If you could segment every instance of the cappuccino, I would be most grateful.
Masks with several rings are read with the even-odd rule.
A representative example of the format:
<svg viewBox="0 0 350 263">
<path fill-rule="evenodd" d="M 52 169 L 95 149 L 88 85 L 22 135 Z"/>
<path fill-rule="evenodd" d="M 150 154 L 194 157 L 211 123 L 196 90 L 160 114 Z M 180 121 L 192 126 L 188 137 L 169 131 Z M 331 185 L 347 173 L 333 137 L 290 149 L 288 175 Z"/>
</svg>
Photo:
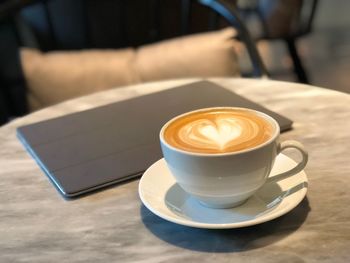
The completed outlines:
<svg viewBox="0 0 350 263">
<path fill-rule="evenodd" d="M 169 124 L 164 131 L 164 139 L 170 145 L 178 149 L 195 153 L 227 153 L 236 152 L 252 148 L 262 144 L 272 138 L 275 131 L 273 124 L 253 111 L 237 108 L 213 108 L 211 109 L 198 111 L 178 117 Z"/>
</svg>

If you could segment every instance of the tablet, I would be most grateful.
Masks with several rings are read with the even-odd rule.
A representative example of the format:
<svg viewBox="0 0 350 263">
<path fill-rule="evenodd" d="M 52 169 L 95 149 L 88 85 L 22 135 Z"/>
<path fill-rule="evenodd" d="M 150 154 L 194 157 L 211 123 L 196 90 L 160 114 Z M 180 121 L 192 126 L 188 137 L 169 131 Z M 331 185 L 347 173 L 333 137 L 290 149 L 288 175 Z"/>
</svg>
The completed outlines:
<svg viewBox="0 0 350 263">
<path fill-rule="evenodd" d="M 73 197 L 133 178 L 140 176 L 149 166 L 162 157 L 159 142 L 159 132 L 164 123 L 174 116 L 196 109 L 217 106 L 228 106 L 252 108 L 266 113 L 275 118 L 281 127 L 281 131 L 286 131 L 292 127 L 292 121 L 285 117 L 213 83 L 206 81 L 201 81 L 119 102 L 24 126 L 17 128 L 17 135 L 25 147 L 55 186 L 64 197 Z"/>
</svg>

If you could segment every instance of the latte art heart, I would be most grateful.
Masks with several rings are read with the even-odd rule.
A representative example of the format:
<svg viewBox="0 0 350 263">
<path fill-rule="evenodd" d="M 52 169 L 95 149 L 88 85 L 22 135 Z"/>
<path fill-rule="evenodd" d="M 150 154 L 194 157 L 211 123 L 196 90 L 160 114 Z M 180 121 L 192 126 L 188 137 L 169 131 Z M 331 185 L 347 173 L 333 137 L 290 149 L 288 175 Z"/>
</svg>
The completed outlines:
<svg viewBox="0 0 350 263">
<path fill-rule="evenodd" d="M 241 137 L 242 129 L 236 119 L 232 118 L 217 118 L 214 122 L 206 119 L 200 119 L 194 122 L 188 124 L 183 127 L 179 130 L 179 136 L 183 141 L 188 143 L 194 145 L 205 147 L 210 147 L 214 149 L 219 149 L 223 150 L 232 143 L 235 139 Z"/>
<path fill-rule="evenodd" d="M 212 110 L 196 112 L 178 119 L 171 123 L 164 132 L 164 136 L 167 142 L 177 148 L 191 152 L 210 153 L 221 153 L 238 151 L 254 147 L 268 140 L 272 136 L 273 128 L 269 122 L 263 118 L 249 111 L 225 109 L 226 110 Z"/>
</svg>

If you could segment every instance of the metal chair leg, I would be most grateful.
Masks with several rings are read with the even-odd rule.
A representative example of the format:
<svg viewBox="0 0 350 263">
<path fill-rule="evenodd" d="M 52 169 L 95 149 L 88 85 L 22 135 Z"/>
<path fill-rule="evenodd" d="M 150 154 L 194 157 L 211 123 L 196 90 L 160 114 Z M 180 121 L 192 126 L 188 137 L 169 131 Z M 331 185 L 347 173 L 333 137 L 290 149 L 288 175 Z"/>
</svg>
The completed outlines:
<svg viewBox="0 0 350 263">
<path fill-rule="evenodd" d="M 237 7 L 234 1 L 228 0 L 197 0 L 202 4 L 210 8 L 217 13 L 222 17 L 232 26 L 238 30 L 239 34 L 239 38 L 244 42 L 251 60 L 253 67 L 253 76 L 263 78 L 268 78 L 269 75 L 267 70 L 257 49 L 255 42 L 252 38 L 244 22 L 240 17 Z"/>
<path fill-rule="evenodd" d="M 291 57 L 293 62 L 294 70 L 295 73 L 299 82 L 301 83 L 310 84 L 309 79 L 306 72 L 301 60 L 300 56 L 299 56 L 294 38 L 289 38 L 285 40 Z"/>
</svg>

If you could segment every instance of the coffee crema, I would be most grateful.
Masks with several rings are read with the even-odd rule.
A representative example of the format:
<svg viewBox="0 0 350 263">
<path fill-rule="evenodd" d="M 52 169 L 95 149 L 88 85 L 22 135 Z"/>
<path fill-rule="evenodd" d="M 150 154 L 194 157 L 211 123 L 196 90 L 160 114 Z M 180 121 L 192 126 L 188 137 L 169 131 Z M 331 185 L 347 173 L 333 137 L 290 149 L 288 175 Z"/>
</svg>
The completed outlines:
<svg viewBox="0 0 350 263">
<path fill-rule="evenodd" d="M 273 125 L 267 120 L 251 111 L 239 109 L 231 109 L 211 109 L 202 111 L 194 112 L 176 119 L 167 126 L 164 132 L 164 138 L 167 143 L 176 148 L 190 152 L 201 153 L 222 153 L 235 152 L 255 147 L 265 142 L 271 138 L 274 132 Z"/>
</svg>

